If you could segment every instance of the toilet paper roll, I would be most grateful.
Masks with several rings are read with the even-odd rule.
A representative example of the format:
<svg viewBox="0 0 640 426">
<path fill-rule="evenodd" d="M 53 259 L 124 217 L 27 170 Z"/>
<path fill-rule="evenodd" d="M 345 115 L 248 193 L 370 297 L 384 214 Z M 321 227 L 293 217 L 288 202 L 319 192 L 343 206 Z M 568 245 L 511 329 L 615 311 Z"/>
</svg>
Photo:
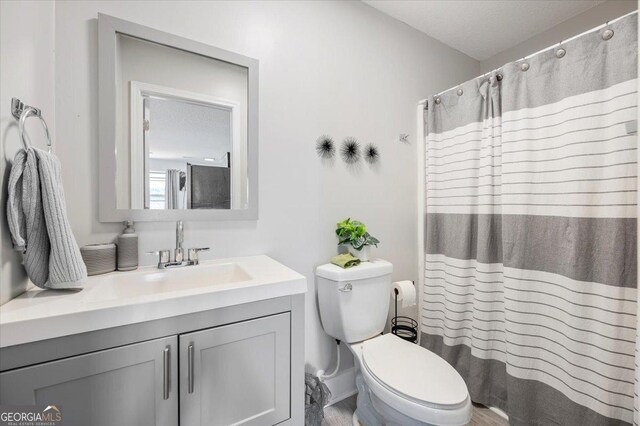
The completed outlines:
<svg viewBox="0 0 640 426">
<path fill-rule="evenodd" d="M 398 290 L 398 301 L 400 301 L 403 308 L 415 305 L 417 298 L 416 289 L 412 281 L 405 280 L 401 281 L 392 283 L 392 298 L 396 295 L 394 290 Z"/>
</svg>

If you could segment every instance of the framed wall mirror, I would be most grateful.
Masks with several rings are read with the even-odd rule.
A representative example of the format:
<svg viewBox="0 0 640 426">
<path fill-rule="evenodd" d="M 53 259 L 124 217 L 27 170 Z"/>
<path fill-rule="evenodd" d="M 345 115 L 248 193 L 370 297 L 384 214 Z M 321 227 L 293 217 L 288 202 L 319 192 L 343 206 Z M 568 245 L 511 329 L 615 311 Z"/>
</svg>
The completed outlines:
<svg viewBox="0 0 640 426">
<path fill-rule="evenodd" d="M 255 220 L 258 216 L 258 61 L 242 55 L 99 13 L 99 55 L 100 155 L 99 216 L 100 222 L 113 222 L 127 219 L 139 221 L 188 220 Z"/>
</svg>

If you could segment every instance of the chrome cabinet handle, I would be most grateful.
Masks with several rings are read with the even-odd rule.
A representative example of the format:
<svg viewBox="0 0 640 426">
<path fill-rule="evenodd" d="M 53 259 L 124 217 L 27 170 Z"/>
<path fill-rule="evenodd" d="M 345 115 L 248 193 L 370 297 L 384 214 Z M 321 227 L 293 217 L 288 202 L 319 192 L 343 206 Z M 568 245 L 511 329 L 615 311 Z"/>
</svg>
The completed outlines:
<svg viewBox="0 0 640 426">
<path fill-rule="evenodd" d="M 352 284 L 350 283 L 348 283 L 342 288 L 337 289 L 342 292 L 351 292 L 352 290 Z"/>
<path fill-rule="evenodd" d="M 188 347 L 188 393 L 193 393 L 194 389 L 194 347 L 191 343 Z"/>
<path fill-rule="evenodd" d="M 169 399 L 170 387 L 170 346 L 167 346 L 163 351 L 163 399 L 165 400 Z"/>
</svg>

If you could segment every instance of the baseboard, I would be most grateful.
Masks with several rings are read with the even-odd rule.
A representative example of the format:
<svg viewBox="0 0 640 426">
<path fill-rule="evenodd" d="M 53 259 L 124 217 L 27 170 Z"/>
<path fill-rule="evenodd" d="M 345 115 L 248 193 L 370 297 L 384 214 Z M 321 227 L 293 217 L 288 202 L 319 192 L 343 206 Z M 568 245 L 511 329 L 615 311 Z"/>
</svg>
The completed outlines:
<svg viewBox="0 0 640 426">
<path fill-rule="evenodd" d="M 324 380 L 324 382 L 330 390 L 332 396 L 327 405 L 328 406 L 332 405 L 357 393 L 356 383 L 355 385 L 356 367 L 352 367 L 342 371 L 332 378 Z"/>
<path fill-rule="evenodd" d="M 507 414 L 505 412 L 500 409 L 495 407 L 489 406 L 488 408 L 495 413 L 507 420 L 509 419 Z"/>
</svg>

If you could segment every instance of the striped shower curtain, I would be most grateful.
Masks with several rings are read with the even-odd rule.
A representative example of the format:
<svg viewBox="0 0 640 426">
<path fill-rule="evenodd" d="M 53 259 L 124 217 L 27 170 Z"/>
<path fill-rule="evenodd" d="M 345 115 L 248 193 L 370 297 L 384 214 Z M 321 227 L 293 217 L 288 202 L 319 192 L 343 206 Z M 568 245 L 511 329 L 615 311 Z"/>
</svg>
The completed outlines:
<svg viewBox="0 0 640 426">
<path fill-rule="evenodd" d="M 426 123 L 425 275 L 421 305 L 421 344 L 448 360 L 466 380 L 472 400 L 507 411 L 511 424 L 566 425 L 626 424 L 634 423 L 634 392 L 637 400 L 637 251 L 636 234 L 637 138 L 634 128 L 637 111 L 637 14 L 531 58 L 511 63 L 487 77 L 462 84 L 459 88 L 429 99 Z"/>
<path fill-rule="evenodd" d="M 183 201 L 185 192 L 181 188 L 181 177 L 185 174 L 183 171 L 176 169 L 167 169 L 165 173 L 165 209 L 184 209 L 185 207 Z"/>
</svg>

